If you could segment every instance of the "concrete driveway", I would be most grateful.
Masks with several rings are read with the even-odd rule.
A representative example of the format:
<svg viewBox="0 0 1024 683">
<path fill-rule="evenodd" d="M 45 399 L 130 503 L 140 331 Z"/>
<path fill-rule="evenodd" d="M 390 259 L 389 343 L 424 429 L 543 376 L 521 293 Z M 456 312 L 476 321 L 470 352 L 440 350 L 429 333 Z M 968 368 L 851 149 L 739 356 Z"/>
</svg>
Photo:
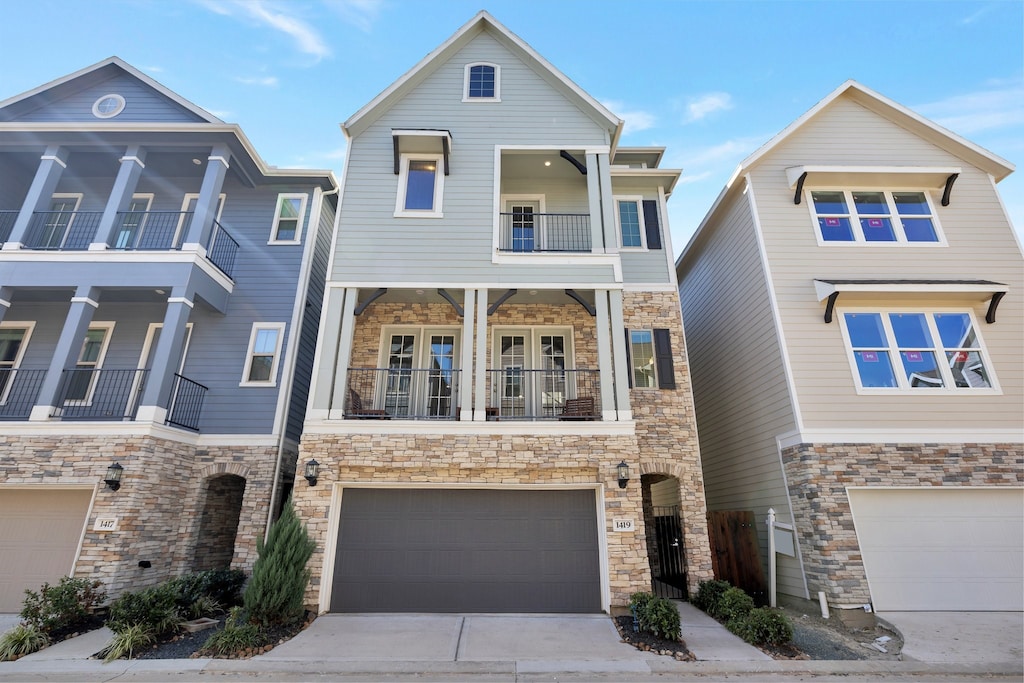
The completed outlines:
<svg viewBox="0 0 1024 683">
<path fill-rule="evenodd" d="M 903 655 L 905 659 L 933 663 L 1013 663 L 1020 665 L 1024 660 L 1024 612 L 878 612 L 877 616 L 893 625 L 904 637 Z"/>
</svg>

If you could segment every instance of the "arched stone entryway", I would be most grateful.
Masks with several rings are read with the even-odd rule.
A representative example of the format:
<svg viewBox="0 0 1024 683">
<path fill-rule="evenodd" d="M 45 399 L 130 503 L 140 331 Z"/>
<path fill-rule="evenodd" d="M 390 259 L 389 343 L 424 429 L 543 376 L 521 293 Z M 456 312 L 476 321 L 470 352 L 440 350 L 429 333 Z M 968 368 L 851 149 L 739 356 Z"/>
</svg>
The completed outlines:
<svg viewBox="0 0 1024 683">
<path fill-rule="evenodd" d="M 675 476 L 658 473 L 644 473 L 641 478 L 647 549 L 652 579 L 652 592 L 665 597 L 685 599 L 687 595 L 687 576 L 684 533 L 681 513 L 680 482 Z"/>
<path fill-rule="evenodd" d="M 230 567 L 234 552 L 235 541 L 246 484 L 245 478 L 232 474 L 222 474 L 207 478 L 204 485 L 205 489 L 201 498 L 204 502 L 199 527 L 198 536 L 192 563 L 192 570 L 225 569 Z"/>
</svg>

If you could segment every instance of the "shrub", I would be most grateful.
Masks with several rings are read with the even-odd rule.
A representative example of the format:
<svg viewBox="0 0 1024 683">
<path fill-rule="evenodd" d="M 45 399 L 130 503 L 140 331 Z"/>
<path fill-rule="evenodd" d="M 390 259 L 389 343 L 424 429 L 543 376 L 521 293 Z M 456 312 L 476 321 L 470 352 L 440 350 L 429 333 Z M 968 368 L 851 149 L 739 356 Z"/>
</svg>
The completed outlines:
<svg viewBox="0 0 1024 683">
<path fill-rule="evenodd" d="M 736 619 L 741 619 L 754 609 L 754 603 L 752 598 L 741 589 L 736 587 L 732 587 L 725 591 L 722 595 L 719 601 L 717 611 L 712 615 L 728 623 Z"/>
<path fill-rule="evenodd" d="M 716 614 L 722 595 L 731 587 L 728 582 L 719 580 L 704 581 L 699 584 L 697 593 L 692 601 L 695 606 L 713 616 Z"/>
<path fill-rule="evenodd" d="M 250 581 L 245 591 L 243 603 L 249 617 L 256 625 L 265 626 L 294 623 L 304 615 L 304 596 L 311 572 L 305 567 L 315 547 L 306 529 L 296 515 L 290 499 L 280 517 L 272 524 L 265 544 L 260 538 L 257 544 L 258 558 L 255 563 Z"/>
<path fill-rule="evenodd" d="M 156 636 L 145 624 L 139 623 L 130 625 L 115 633 L 111 641 L 100 654 L 104 655 L 104 662 L 108 663 L 116 659 L 126 658 L 131 660 L 136 652 L 154 643 Z"/>
<path fill-rule="evenodd" d="M 205 654 L 220 656 L 227 656 L 239 653 L 241 651 L 259 646 L 264 643 L 264 634 L 258 626 L 252 623 L 245 623 L 240 608 L 233 608 L 225 623 L 225 627 L 210 636 L 206 641 L 200 651 Z"/>
<path fill-rule="evenodd" d="M 43 648 L 49 644 L 49 640 L 46 634 L 34 626 L 23 623 L 4 633 L 0 640 L 0 661 L 12 661 Z"/>
<path fill-rule="evenodd" d="M 246 575 L 242 570 L 228 569 L 221 569 L 217 570 L 208 570 L 197 574 L 200 592 L 214 600 L 221 605 L 229 607 L 239 605 L 241 601 L 241 591 L 246 579 Z"/>
<path fill-rule="evenodd" d="M 167 582 L 135 593 L 127 592 L 111 604 L 108 617 L 107 626 L 116 633 L 123 633 L 140 626 L 146 631 L 157 637 L 177 629 L 182 620 L 177 606 L 179 594 L 174 582 Z"/>
<path fill-rule="evenodd" d="M 658 637 L 674 641 L 680 640 L 681 634 L 681 627 L 679 613 L 674 603 L 668 599 L 657 597 L 650 593 L 637 592 L 630 596 L 630 605 L 641 630 L 653 634 Z"/>
<path fill-rule="evenodd" d="M 756 645 L 781 645 L 791 641 L 793 634 L 792 624 L 784 614 L 766 607 L 762 607 L 751 610 L 743 617 L 729 622 L 728 628 L 746 641 Z"/>
<path fill-rule="evenodd" d="M 81 578 L 62 577 L 55 587 L 45 582 L 39 592 L 27 590 L 20 615 L 24 623 L 47 635 L 59 630 L 71 629 L 76 625 L 89 619 L 91 610 L 98 606 L 106 597 L 99 581 L 91 581 Z"/>
<path fill-rule="evenodd" d="M 190 619 L 196 619 L 204 617 L 210 617 L 220 613 L 224 610 L 221 605 L 211 597 L 205 595 L 201 595 L 188 605 L 183 615 Z"/>
</svg>

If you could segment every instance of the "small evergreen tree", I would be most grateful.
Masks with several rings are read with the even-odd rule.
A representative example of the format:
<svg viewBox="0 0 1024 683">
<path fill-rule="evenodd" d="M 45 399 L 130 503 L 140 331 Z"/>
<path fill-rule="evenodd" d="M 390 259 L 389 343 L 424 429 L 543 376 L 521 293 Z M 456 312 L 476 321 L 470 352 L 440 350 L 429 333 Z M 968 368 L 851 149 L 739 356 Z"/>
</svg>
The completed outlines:
<svg viewBox="0 0 1024 683">
<path fill-rule="evenodd" d="M 258 558 L 255 563 L 250 581 L 244 593 L 244 607 L 251 621 L 263 627 L 293 623 L 304 615 L 304 593 L 310 577 L 310 572 L 306 565 L 315 547 L 305 527 L 297 517 L 291 499 L 286 504 L 280 517 L 272 524 L 265 543 L 259 538 L 257 542 Z"/>
</svg>

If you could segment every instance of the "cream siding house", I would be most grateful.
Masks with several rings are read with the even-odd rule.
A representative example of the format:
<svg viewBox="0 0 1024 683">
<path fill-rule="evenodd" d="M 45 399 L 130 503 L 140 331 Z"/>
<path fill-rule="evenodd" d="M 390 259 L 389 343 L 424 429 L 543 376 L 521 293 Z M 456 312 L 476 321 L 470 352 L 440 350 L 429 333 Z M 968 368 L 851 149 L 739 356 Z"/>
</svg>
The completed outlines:
<svg viewBox="0 0 1024 683">
<path fill-rule="evenodd" d="M 833 606 L 871 606 L 875 609 L 1024 609 L 1024 496 L 1024 359 L 1021 354 L 1024 319 L 1024 261 L 995 184 L 1014 169 L 1009 163 L 851 80 L 741 163 L 676 264 L 687 333 L 709 510 L 754 510 L 764 563 L 768 553 L 767 510 L 774 507 L 781 522 L 795 525 L 796 553 L 778 555 L 778 591 L 791 596 L 814 599 L 821 590 Z"/>
<path fill-rule="evenodd" d="M 653 588 L 679 596 L 711 574 L 703 491 L 665 203 L 680 172 L 658 168 L 663 149 L 618 147 L 622 122 L 484 11 L 341 126 L 350 142 L 300 463 L 319 466 L 316 484 L 296 486 L 296 506 L 319 541 L 308 600 L 329 611 L 596 612 L 626 603 L 631 592 Z"/>
</svg>

